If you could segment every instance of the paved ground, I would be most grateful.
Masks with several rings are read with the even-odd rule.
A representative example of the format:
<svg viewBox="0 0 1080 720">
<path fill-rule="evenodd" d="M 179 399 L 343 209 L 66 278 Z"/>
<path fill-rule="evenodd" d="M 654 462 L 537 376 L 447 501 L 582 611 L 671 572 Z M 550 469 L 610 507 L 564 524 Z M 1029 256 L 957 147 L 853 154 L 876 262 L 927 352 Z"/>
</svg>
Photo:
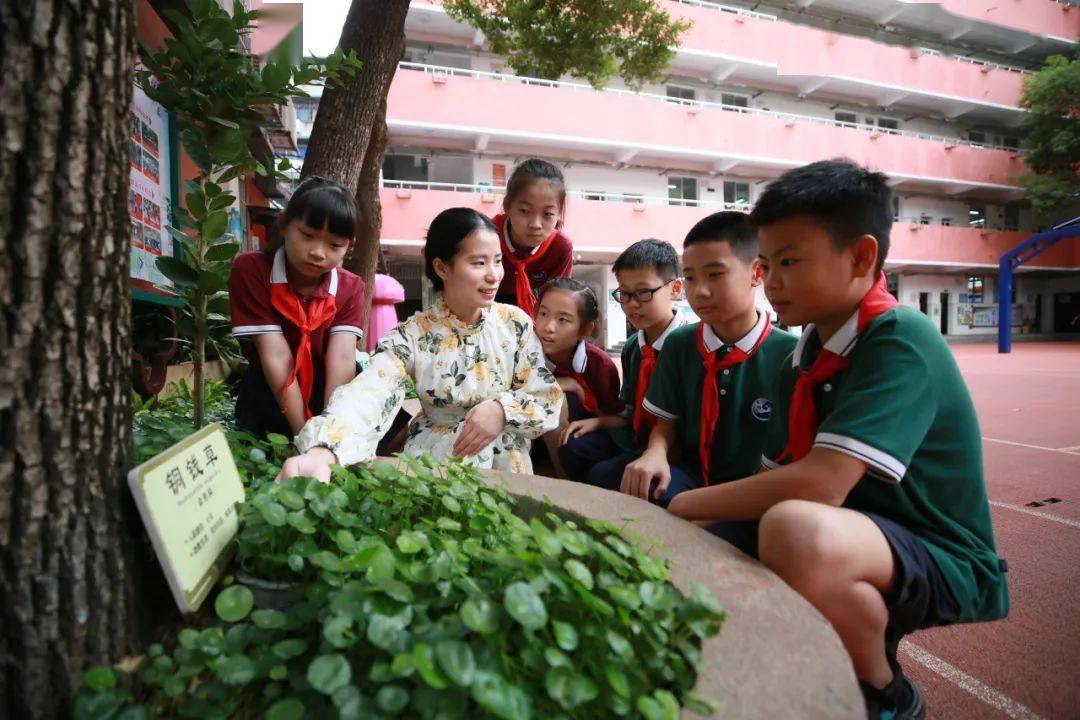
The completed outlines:
<svg viewBox="0 0 1080 720">
<path fill-rule="evenodd" d="M 1012 613 L 1004 622 L 929 630 L 910 636 L 900 658 L 907 672 L 924 689 L 931 718 L 1080 718 L 1080 442 L 1080 343 L 1014 344 L 1012 355 L 999 356 L 994 345 L 959 345 L 952 347 L 976 403 L 984 439 L 985 467 L 999 552 L 1008 560 Z"/>
</svg>

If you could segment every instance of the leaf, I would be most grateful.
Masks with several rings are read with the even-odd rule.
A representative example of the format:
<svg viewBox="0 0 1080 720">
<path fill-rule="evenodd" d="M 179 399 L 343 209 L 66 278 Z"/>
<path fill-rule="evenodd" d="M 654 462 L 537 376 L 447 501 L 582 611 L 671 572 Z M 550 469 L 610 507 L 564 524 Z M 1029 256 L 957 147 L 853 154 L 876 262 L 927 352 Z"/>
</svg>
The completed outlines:
<svg viewBox="0 0 1080 720">
<path fill-rule="evenodd" d="M 271 501 L 258 508 L 260 514 L 265 521 L 270 525 L 276 527 L 281 527 L 285 525 L 287 521 L 287 513 L 284 507 L 275 501 Z"/>
<path fill-rule="evenodd" d="M 317 529 L 314 523 L 304 510 L 296 510 L 298 511 L 288 512 L 287 519 L 288 524 L 301 533 L 306 535 L 310 535 L 315 533 Z"/>
<path fill-rule="evenodd" d="M 427 684 L 436 689 L 444 689 L 449 687 L 449 681 L 439 670 L 435 664 L 431 647 L 424 643 L 419 643 L 413 647 L 413 654 L 416 670 Z"/>
<path fill-rule="evenodd" d="M 300 638 L 294 638 L 281 641 L 272 646 L 272 651 L 274 655 L 283 660 L 288 660 L 302 655 L 308 648 L 308 642 Z"/>
<path fill-rule="evenodd" d="M 254 597 L 252 592 L 248 587 L 241 585 L 233 585 L 220 592 L 215 601 L 215 610 L 219 618 L 227 622 L 237 622 L 248 616 L 254 604 Z"/>
<path fill-rule="evenodd" d="M 612 651 L 623 657 L 629 657 L 633 656 L 633 649 L 631 644 L 621 635 L 610 630 L 605 633 L 607 642 Z"/>
<path fill-rule="evenodd" d="M 293 698 L 288 698 L 274 703 L 269 709 L 266 716 L 266 720 L 301 720 L 305 712 L 305 706 L 300 700 Z"/>
<path fill-rule="evenodd" d="M 435 655 L 443 672 L 451 681 L 460 686 L 467 687 L 471 684 L 476 667 L 476 663 L 472 650 L 468 644 L 459 640 L 442 640 L 435 645 Z"/>
<path fill-rule="evenodd" d="M 170 280 L 176 284 L 183 287 L 191 287 L 197 284 L 199 277 L 198 271 L 188 266 L 185 262 L 170 256 L 161 256 L 156 259 L 155 263 L 158 270 Z"/>
<path fill-rule="evenodd" d="M 605 667 L 605 674 L 612 689 L 618 696 L 625 698 L 630 698 L 631 692 L 629 682 L 624 672 L 616 667 L 609 665 Z"/>
<path fill-rule="evenodd" d="M 366 637 L 370 643 L 384 650 L 389 650 L 397 643 L 403 632 L 401 623 L 388 616 L 380 614 L 376 614 L 371 616 L 367 626 Z"/>
<path fill-rule="evenodd" d="M 352 671 L 347 659 L 342 654 L 328 654 L 319 656 L 309 664 L 307 672 L 307 679 L 313 689 L 323 694 L 330 695 L 336 690 L 347 685 L 351 681 Z"/>
<path fill-rule="evenodd" d="M 256 675 L 256 668 L 250 658 L 244 655 L 228 656 L 219 658 L 214 667 L 215 674 L 226 684 L 236 686 L 248 684 Z"/>
<path fill-rule="evenodd" d="M 334 533 L 334 541 L 338 548 L 344 553 L 352 553 L 356 551 L 357 547 L 357 541 L 351 532 L 346 529 L 340 529 Z"/>
<path fill-rule="evenodd" d="M 703 717 L 710 717 L 716 714 L 718 707 L 714 701 L 699 694 L 691 691 L 685 691 L 682 696 L 683 707 L 687 710 Z"/>
<path fill-rule="evenodd" d="M 555 620 L 552 623 L 557 645 L 562 649 L 568 652 L 575 650 L 578 646 L 579 638 L 576 628 L 568 623 Z"/>
<path fill-rule="evenodd" d="M 564 562 L 564 568 L 571 577 L 587 589 L 591 590 L 594 586 L 594 582 L 592 574 L 586 566 L 578 560 L 571 559 Z"/>
<path fill-rule="evenodd" d="M 397 536 L 396 543 L 398 548 L 403 552 L 407 554 L 414 554 L 419 552 L 426 547 L 430 547 L 428 539 L 423 533 L 416 531 L 406 531 Z"/>
<path fill-rule="evenodd" d="M 499 611 L 495 603 L 485 596 L 473 596 L 464 602 L 459 612 L 463 622 L 469 629 L 482 634 L 489 634 L 495 632 L 499 625 Z"/>
<path fill-rule="evenodd" d="M 254 626 L 261 629 L 278 629 L 283 628 L 286 624 L 286 615 L 281 611 L 270 609 L 260 609 L 251 613 L 251 621 Z"/>
<path fill-rule="evenodd" d="M 114 672 L 111 667 L 105 666 L 95 666 L 88 669 L 83 676 L 83 681 L 87 688 L 93 691 L 98 692 L 110 689 L 116 686 L 116 677 Z"/>
<path fill-rule="evenodd" d="M 211 245 L 208 249 L 206 255 L 207 261 L 231 261 L 240 250 L 240 244 L 233 242 L 227 242 Z"/>
<path fill-rule="evenodd" d="M 508 586 L 504 594 L 504 607 L 511 616 L 525 628 L 531 630 L 539 629 L 547 623 L 548 615 L 543 601 L 532 586 L 523 582 L 517 582 Z"/>
<path fill-rule="evenodd" d="M 198 275 L 197 286 L 200 292 L 208 294 L 227 290 L 228 286 L 227 279 L 218 272 L 214 270 L 203 270 Z"/>
<path fill-rule="evenodd" d="M 571 710 L 596 698 L 599 694 L 595 683 L 589 678 L 566 667 L 553 667 L 545 674 L 545 688 L 549 697 L 556 701 L 564 710 Z"/>
<path fill-rule="evenodd" d="M 212 212 L 208 214 L 202 225 L 201 232 L 202 238 L 207 241 L 213 241 L 223 235 L 228 225 L 228 215 L 224 210 Z"/>
<path fill-rule="evenodd" d="M 322 634 L 324 639 L 333 647 L 341 649 L 350 647 L 357 642 L 357 636 L 352 627 L 353 623 L 351 618 L 345 615 L 336 615 L 324 622 Z"/>
<path fill-rule="evenodd" d="M 496 716 L 505 720 L 521 720 L 532 716 L 531 698 L 520 688 L 512 685 L 499 675 L 490 672 L 478 671 L 471 689 L 472 698 L 484 708 Z"/>
<path fill-rule="evenodd" d="M 385 712 L 392 714 L 397 714 L 409 703 L 409 695 L 408 691 L 398 685 L 390 685 L 385 685 L 378 690 L 375 700 L 378 707 Z"/>
<path fill-rule="evenodd" d="M 345 569 L 339 557 L 328 551 L 323 550 L 315 553 L 307 559 L 314 565 L 330 572 L 341 572 Z"/>
</svg>

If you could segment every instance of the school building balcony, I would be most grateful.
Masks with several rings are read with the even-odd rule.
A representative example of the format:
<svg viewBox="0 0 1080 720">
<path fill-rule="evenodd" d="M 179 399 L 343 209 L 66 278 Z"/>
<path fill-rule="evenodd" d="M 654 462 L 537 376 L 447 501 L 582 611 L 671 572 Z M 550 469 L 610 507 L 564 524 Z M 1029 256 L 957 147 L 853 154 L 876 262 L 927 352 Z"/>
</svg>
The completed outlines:
<svg viewBox="0 0 1080 720">
<path fill-rule="evenodd" d="M 785 91 L 805 96 L 819 95 L 934 116 L 1012 127 L 1020 123 L 1023 112 L 1018 106 L 1023 74 L 1015 69 L 915 48 L 901 47 L 788 22 L 771 15 L 706 2 L 665 0 L 662 5 L 675 16 L 694 21 L 694 26 L 683 36 L 680 48 L 667 71 L 669 75 L 695 78 L 714 84 L 733 83 Z M 480 48 L 484 39 L 469 27 L 452 22 L 438 4 L 412 3 L 405 29 L 411 39 L 449 42 Z"/>
<path fill-rule="evenodd" d="M 766 178 L 793 167 L 824 158 L 844 156 L 888 173 L 902 190 L 1002 202 L 1020 198 L 1011 178 L 1023 171 L 1019 153 L 906 133 L 850 127 L 825 119 L 701 103 L 670 102 L 668 98 L 620 91 L 600 92 L 584 85 L 538 81 L 467 70 L 416 66 L 423 71 L 397 72 L 389 94 L 388 124 L 395 146 L 508 154 L 541 154 L 557 158 L 680 170 L 703 174 L 729 173 Z"/>
<path fill-rule="evenodd" d="M 675 201 L 682 204 L 672 205 L 664 198 L 633 198 L 634 202 L 625 202 L 628 198 L 613 195 L 611 200 L 589 200 L 571 191 L 565 211 L 565 231 L 574 243 L 576 259 L 599 263 L 609 263 L 630 244 L 640 239 L 654 237 L 670 242 L 678 248 L 686 232 L 702 217 L 722 209 L 749 209 L 748 207 L 705 202 Z M 959 272 L 997 267 L 1000 256 L 1028 237 L 1029 233 L 985 230 L 980 228 L 917 224 L 898 222 L 893 226 L 888 266 L 890 270 L 903 271 Z M 491 217 L 502 210 L 502 194 L 496 189 L 473 185 L 402 181 L 385 181 L 380 193 L 383 221 L 381 242 L 387 253 L 397 255 L 417 255 L 423 246 L 428 224 L 441 211 L 451 207 L 471 207 Z M 1080 269 L 1080 242 L 1060 243 L 1033 261 L 1024 271 L 1039 270 L 1061 271 Z"/>
</svg>

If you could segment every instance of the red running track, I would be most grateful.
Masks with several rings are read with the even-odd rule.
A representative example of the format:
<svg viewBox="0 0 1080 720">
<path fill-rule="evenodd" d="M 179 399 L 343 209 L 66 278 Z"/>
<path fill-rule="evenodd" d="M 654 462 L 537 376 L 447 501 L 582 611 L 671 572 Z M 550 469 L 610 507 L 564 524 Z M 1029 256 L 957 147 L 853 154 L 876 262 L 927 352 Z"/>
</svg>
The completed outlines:
<svg viewBox="0 0 1080 720">
<path fill-rule="evenodd" d="M 975 401 L 983 435 L 987 482 L 999 552 L 1008 560 L 1012 612 L 1004 621 L 929 630 L 911 635 L 900 659 L 906 672 L 920 685 L 929 705 L 928 718 L 1080 718 L 1080 343 L 1015 344 L 1011 355 L 998 355 L 994 344 L 957 345 L 952 348 Z"/>
</svg>

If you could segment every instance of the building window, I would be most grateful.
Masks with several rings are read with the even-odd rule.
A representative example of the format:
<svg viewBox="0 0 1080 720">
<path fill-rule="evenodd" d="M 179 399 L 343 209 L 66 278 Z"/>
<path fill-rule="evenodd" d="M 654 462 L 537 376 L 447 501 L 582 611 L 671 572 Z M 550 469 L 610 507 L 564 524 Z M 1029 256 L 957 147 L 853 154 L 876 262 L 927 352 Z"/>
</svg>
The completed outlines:
<svg viewBox="0 0 1080 720">
<path fill-rule="evenodd" d="M 749 100 L 748 96 L 725 92 L 721 94 L 721 101 L 722 105 L 726 106 L 742 108 L 749 108 Z"/>
<path fill-rule="evenodd" d="M 950 217 L 942 217 L 940 223 L 943 226 L 947 226 L 947 227 L 952 225 L 952 218 Z"/>
<path fill-rule="evenodd" d="M 587 200 L 598 201 L 602 201 L 606 199 L 606 194 L 602 191 L 595 191 L 583 190 L 582 193 L 584 199 Z"/>
<path fill-rule="evenodd" d="M 877 127 L 883 132 L 891 134 L 899 134 L 899 120 L 891 118 L 878 117 L 877 120 Z"/>
<path fill-rule="evenodd" d="M 696 89 L 678 86 L 668 85 L 666 89 L 669 101 L 681 104 L 686 104 L 696 100 Z"/>
<path fill-rule="evenodd" d="M 970 275 L 967 279 L 968 301 L 973 304 L 982 304 L 984 295 L 984 278 Z"/>
<path fill-rule="evenodd" d="M 731 205 L 750 206 L 750 184 L 745 182 L 726 181 L 723 184 L 723 199 L 725 204 Z"/>
<path fill-rule="evenodd" d="M 849 124 L 854 125 L 858 124 L 858 119 L 856 113 L 843 111 L 839 111 L 834 113 L 835 122 L 840 125 Z"/>
<path fill-rule="evenodd" d="M 697 205 L 698 195 L 698 182 L 696 178 L 682 177 L 675 177 L 673 176 L 668 178 L 668 184 L 669 204 L 674 205 Z"/>
<path fill-rule="evenodd" d="M 985 202 L 971 202 L 969 206 L 969 213 L 968 226 L 974 228 L 984 228 L 986 224 L 987 211 Z"/>
<path fill-rule="evenodd" d="M 1006 136 L 1001 137 L 1002 147 L 1007 150 L 1014 151 L 1018 151 L 1020 146 L 1018 137 Z"/>
<path fill-rule="evenodd" d="M 1006 205 L 1004 208 L 1004 230 L 1009 231 L 1018 231 L 1020 222 L 1019 215 L 1019 207 L 1015 205 Z"/>
<path fill-rule="evenodd" d="M 931 224 L 932 217 L 924 213 L 920 215 L 919 222 L 920 225 L 927 225 Z"/>
<path fill-rule="evenodd" d="M 428 158 L 419 155 L 405 154 L 387 154 L 384 159 L 383 168 L 383 177 L 387 180 L 406 181 L 420 183 L 425 183 L 429 180 L 428 167 Z"/>
<path fill-rule="evenodd" d="M 985 133 L 980 131 L 968 131 L 968 141 L 972 144 L 981 147 L 985 146 L 987 139 Z"/>
<path fill-rule="evenodd" d="M 621 196 L 622 202 L 630 203 L 635 204 L 643 204 L 643 198 L 642 194 L 638 193 L 623 193 Z"/>
</svg>

